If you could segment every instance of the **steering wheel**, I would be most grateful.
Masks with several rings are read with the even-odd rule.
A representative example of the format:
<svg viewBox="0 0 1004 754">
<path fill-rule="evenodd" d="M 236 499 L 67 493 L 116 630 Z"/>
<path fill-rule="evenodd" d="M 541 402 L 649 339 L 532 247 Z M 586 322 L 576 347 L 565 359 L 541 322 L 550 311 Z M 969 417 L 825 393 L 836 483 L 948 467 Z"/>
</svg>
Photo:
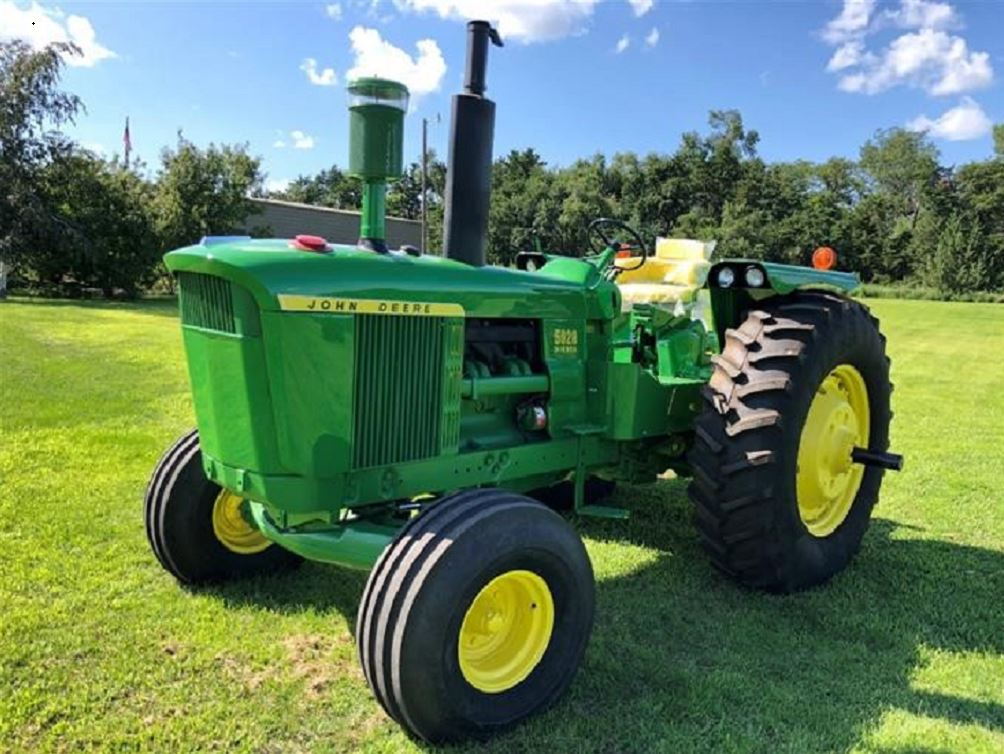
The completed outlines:
<svg viewBox="0 0 1004 754">
<path fill-rule="evenodd" d="M 609 248 L 623 250 L 623 246 L 609 231 L 616 229 L 621 229 L 627 232 L 632 243 L 627 245 L 628 250 L 640 250 L 641 254 L 639 263 L 632 267 L 618 267 L 617 271 L 625 271 L 638 269 L 643 265 L 649 256 L 649 252 L 644 240 L 638 231 L 623 221 L 612 218 L 601 217 L 593 220 L 587 227 L 587 234 L 591 248 L 598 254 Z M 603 247 L 597 244 L 598 239 L 602 239 Z"/>
</svg>

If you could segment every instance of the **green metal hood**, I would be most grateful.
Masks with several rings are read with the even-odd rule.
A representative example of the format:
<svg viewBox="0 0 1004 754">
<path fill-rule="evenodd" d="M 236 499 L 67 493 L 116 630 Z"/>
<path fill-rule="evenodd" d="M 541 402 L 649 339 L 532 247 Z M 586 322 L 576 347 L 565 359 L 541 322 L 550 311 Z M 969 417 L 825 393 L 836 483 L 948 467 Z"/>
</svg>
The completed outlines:
<svg viewBox="0 0 1004 754">
<path fill-rule="evenodd" d="M 615 307 L 596 308 L 596 297 L 586 294 L 599 288 L 607 289 L 590 263 L 568 260 L 574 266 L 547 274 L 543 271 L 533 273 L 496 267 L 473 267 L 447 258 L 424 255 L 418 258 L 402 254 L 379 254 L 352 246 L 333 246 L 328 254 L 295 249 L 288 240 L 271 239 L 267 240 L 241 240 L 228 243 L 190 246 L 166 254 L 165 263 L 172 272 L 197 272 L 228 279 L 249 291 L 262 311 L 281 310 L 280 296 L 362 299 L 417 303 L 459 303 L 467 316 L 502 317 L 583 317 L 612 316 Z"/>
</svg>

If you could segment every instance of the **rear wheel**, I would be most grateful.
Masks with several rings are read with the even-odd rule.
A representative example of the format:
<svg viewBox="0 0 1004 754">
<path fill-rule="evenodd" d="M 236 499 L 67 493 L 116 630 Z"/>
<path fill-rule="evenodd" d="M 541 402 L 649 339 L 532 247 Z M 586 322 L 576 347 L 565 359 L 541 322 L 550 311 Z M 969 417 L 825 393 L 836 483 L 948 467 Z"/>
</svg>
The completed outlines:
<svg viewBox="0 0 1004 754">
<path fill-rule="evenodd" d="M 594 585 L 591 566 L 579 536 L 560 516 L 527 497 L 500 490 L 470 490 L 445 498 L 408 524 L 386 549 L 369 576 L 359 609 L 356 636 L 363 671 L 374 693 L 386 712 L 414 735 L 435 742 L 490 735 L 550 706 L 568 688 L 583 656 L 593 621 Z"/>
<path fill-rule="evenodd" d="M 297 564 L 302 558 L 269 541 L 252 525 L 247 515 L 245 502 L 240 496 L 220 487 L 207 478 L 203 470 L 197 431 L 193 430 L 182 437 L 161 458 L 147 487 L 145 498 L 146 531 L 151 547 L 162 566 L 179 580 L 190 585 L 275 571 Z"/>
<path fill-rule="evenodd" d="M 696 437 L 690 458 L 694 476 L 689 488 L 701 541 L 716 567 L 743 583 L 780 593 L 821 584 L 846 566 L 858 550 L 882 483 L 884 470 L 851 462 L 853 448 L 887 451 L 890 411 L 889 363 L 878 324 L 863 305 L 822 293 L 804 293 L 776 299 L 750 313 L 739 329 L 726 331 L 724 352 L 715 358 L 714 375 L 705 391 L 706 405 L 695 425 Z"/>
</svg>

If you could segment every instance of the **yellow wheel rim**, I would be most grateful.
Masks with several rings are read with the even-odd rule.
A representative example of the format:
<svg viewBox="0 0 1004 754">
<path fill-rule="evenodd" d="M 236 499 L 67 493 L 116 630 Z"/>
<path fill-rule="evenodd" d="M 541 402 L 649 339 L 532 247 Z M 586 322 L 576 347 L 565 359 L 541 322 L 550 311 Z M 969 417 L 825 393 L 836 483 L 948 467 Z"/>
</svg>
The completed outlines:
<svg viewBox="0 0 1004 754">
<path fill-rule="evenodd" d="M 214 533 L 218 541 L 233 552 L 247 555 L 261 552 L 273 544 L 261 532 L 249 523 L 243 512 L 243 498 L 229 491 L 224 489 L 219 494 L 214 502 L 212 514 L 212 521 Z"/>
<path fill-rule="evenodd" d="M 475 688 L 486 693 L 501 693 L 516 686 L 528 676 L 544 655 L 551 637 L 554 621 L 554 601 L 546 582 L 538 574 L 524 570 L 512 570 L 495 577 L 477 595 L 466 612 L 460 632 L 458 648 L 459 663 L 464 678 Z"/>
<path fill-rule="evenodd" d="M 847 517 L 861 484 L 865 467 L 852 463 L 851 454 L 854 447 L 868 448 L 870 415 L 867 388 L 860 371 L 848 364 L 840 364 L 830 372 L 819 387 L 810 407 L 801 435 L 797 462 L 796 483 L 799 514 L 808 531 L 815 537 L 826 537 L 835 531 Z"/>
</svg>

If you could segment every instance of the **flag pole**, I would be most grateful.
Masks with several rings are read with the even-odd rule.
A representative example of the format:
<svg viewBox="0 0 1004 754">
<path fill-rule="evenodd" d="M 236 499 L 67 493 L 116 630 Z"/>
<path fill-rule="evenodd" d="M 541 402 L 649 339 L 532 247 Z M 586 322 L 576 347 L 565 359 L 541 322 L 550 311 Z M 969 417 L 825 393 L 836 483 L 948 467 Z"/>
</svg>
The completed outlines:
<svg viewBox="0 0 1004 754">
<path fill-rule="evenodd" d="M 127 115 L 125 123 L 125 127 L 123 135 L 124 155 L 125 168 L 128 170 L 130 161 L 131 146 L 131 140 L 129 122 L 129 118 Z"/>
</svg>

